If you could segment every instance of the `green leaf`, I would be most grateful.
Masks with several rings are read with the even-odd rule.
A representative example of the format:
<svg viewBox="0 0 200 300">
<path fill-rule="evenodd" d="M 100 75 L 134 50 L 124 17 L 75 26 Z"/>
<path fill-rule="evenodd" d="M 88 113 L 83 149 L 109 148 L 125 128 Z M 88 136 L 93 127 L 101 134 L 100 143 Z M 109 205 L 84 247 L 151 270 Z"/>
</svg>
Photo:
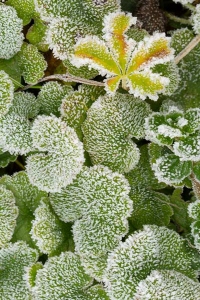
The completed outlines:
<svg viewBox="0 0 200 300">
<path fill-rule="evenodd" d="M 36 300 L 47 300 L 52 299 L 56 300 L 65 299 L 77 299 L 84 300 L 88 299 L 86 295 L 87 291 L 85 291 L 92 282 L 92 278 L 86 274 L 81 264 L 79 257 L 73 253 L 69 252 L 64 252 L 59 256 L 49 258 L 42 269 L 39 269 L 37 273 L 35 283 L 35 287 L 32 288 L 32 292 Z"/>
<path fill-rule="evenodd" d="M 8 0 L 6 3 L 6 5 L 9 5 L 15 8 L 17 13 L 18 17 L 23 20 L 23 24 L 24 26 L 30 23 L 31 19 L 33 18 L 35 13 L 34 0 Z"/>
<path fill-rule="evenodd" d="M 30 232 L 32 238 L 36 243 L 41 252 L 49 255 L 50 256 L 60 254 L 60 252 L 64 250 L 64 242 L 67 246 L 66 240 L 70 235 L 70 229 L 62 222 L 59 219 L 52 210 L 47 197 L 42 199 L 39 205 L 36 209 L 34 213 L 35 218 L 32 222 L 32 228 Z M 67 233 L 67 228 L 69 231 Z"/>
<path fill-rule="evenodd" d="M 189 136 L 184 136 L 174 143 L 173 147 L 175 155 L 179 156 L 181 160 L 186 161 L 199 161 L 200 159 L 200 133 L 199 131 L 194 134 Z"/>
<path fill-rule="evenodd" d="M 146 279 L 141 281 L 138 285 L 137 290 L 135 295 L 136 299 L 140 300 L 144 300 L 152 298 L 153 299 L 157 299 L 162 300 L 160 299 L 170 300 L 174 299 L 188 300 L 192 300 L 200 298 L 200 288 L 199 283 L 178 272 L 171 270 L 160 270 L 158 271 L 152 271 L 150 275 Z"/>
<path fill-rule="evenodd" d="M 188 210 L 188 207 L 189 203 L 183 200 L 181 196 L 181 195 L 183 192 L 182 188 L 179 188 L 175 189 L 171 197 L 170 198 L 170 202 L 173 206 L 173 214 L 172 219 L 178 228 L 177 228 L 179 232 L 183 231 L 183 229 L 185 233 L 190 232 L 191 218 L 189 218 L 187 210 Z"/>
<path fill-rule="evenodd" d="M 34 23 L 28 30 L 27 35 L 26 33 L 26 38 L 31 44 L 35 45 L 38 49 L 39 50 L 44 52 L 48 51 L 48 45 L 47 45 L 45 37 L 47 29 L 47 25 L 43 22 L 37 17 L 34 18 Z"/>
<path fill-rule="evenodd" d="M 6 189 L 4 186 L 0 185 L 0 222 L 1 226 L 0 231 L 0 248 L 1 248 L 7 244 L 11 239 L 15 229 L 17 216 L 18 216 L 18 209 L 16 205 L 15 204 L 15 198 L 12 192 Z"/>
<path fill-rule="evenodd" d="M 61 193 L 50 194 L 50 201 L 54 210 L 61 220 L 67 222 L 76 220 L 73 226 L 73 231 L 76 251 L 84 262 L 85 267 L 89 274 L 97 278 L 102 278 L 103 270 L 98 267 L 105 267 L 105 255 L 116 246 L 121 239 L 128 232 L 128 225 L 127 218 L 130 216 L 132 208 L 132 202 L 128 196 L 130 188 L 128 182 L 121 174 L 113 173 L 107 167 L 99 166 L 95 166 L 90 168 L 84 168 L 73 182 L 72 184 L 63 189 Z"/>
<path fill-rule="evenodd" d="M 181 161 L 179 157 L 173 154 L 166 154 L 157 159 L 155 163 L 153 163 L 152 168 L 154 170 L 155 174 L 159 181 L 164 182 L 169 185 L 178 184 L 184 179 L 188 176 L 189 176 L 191 172 L 192 164 L 190 161 Z"/>
<path fill-rule="evenodd" d="M 134 137 L 138 139 L 144 137 L 144 125 L 145 117 L 147 117 L 150 112 L 150 108 L 146 103 L 127 94 L 116 94 L 115 97 L 108 96 L 100 97 L 98 99 L 87 112 L 87 117 L 82 126 L 82 130 L 84 135 L 84 145 L 90 156 L 93 164 L 102 164 L 107 166 L 113 170 L 121 172 L 121 173 L 128 172 L 136 166 L 139 160 L 139 150 L 136 145 L 130 138 Z"/>
<path fill-rule="evenodd" d="M 22 77 L 23 76 L 26 83 L 33 84 L 37 83 L 39 79 L 40 79 L 44 76 L 44 72 L 47 68 L 47 64 L 42 54 L 38 51 L 37 47 L 31 44 L 24 43 L 22 46 L 21 50 L 18 55 L 19 62 L 22 73 Z"/>
<path fill-rule="evenodd" d="M 21 83 L 21 71 L 19 65 L 18 59 L 18 55 L 16 55 L 9 59 L 0 59 L 0 70 L 4 71 L 10 76 L 10 80 L 14 79 L 13 84 L 16 90 L 16 88 L 18 88 Z M 18 82 L 19 84 L 15 83 Z"/>
<path fill-rule="evenodd" d="M 12 82 L 8 75 L 8 74 L 3 71 L 0 71 L 0 117 L 1 117 L 7 113 L 12 104 L 14 96 L 14 87 Z"/>
<path fill-rule="evenodd" d="M 196 162 L 193 166 L 193 172 L 195 177 L 199 182 L 200 180 L 200 162 Z"/>
<path fill-rule="evenodd" d="M 191 250 L 186 245 L 184 240 L 175 232 L 170 230 L 165 227 L 158 227 L 154 225 L 145 225 L 144 229 L 128 237 L 125 242 L 121 242 L 117 248 L 112 252 L 110 254 L 108 258 L 108 265 L 105 274 L 104 281 L 107 287 L 107 292 L 109 297 L 115 299 L 135 299 L 135 295 L 137 287 L 141 280 L 145 280 L 152 270 L 173 270 L 179 272 L 193 280 L 197 280 L 197 272 L 192 269 L 191 264 L 194 257 Z"/>
<path fill-rule="evenodd" d="M 63 63 L 66 68 L 66 73 L 76 76 L 81 77 L 87 79 L 91 79 L 97 76 L 98 75 L 98 71 L 93 69 L 89 69 L 88 66 L 83 66 L 79 68 L 76 67 L 72 64 L 71 63 L 69 59 L 65 59 L 63 62 Z"/>
<path fill-rule="evenodd" d="M 62 188 L 70 184 L 80 171 L 84 162 L 84 158 L 83 145 L 79 140 L 75 132 L 72 128 L 67 126 L 67 124 L 54 116 L 40 116 L 34 121 L 31 132 L 32 134 L 33 145 L 40 153 L 30 155 L 27 160 L 27 165 L 26 167 L 28 176 L 31 183 L 35 186 L 44 191 L 51 192 L 60 192 Z"/>
<path fill-rule="evenodd" d="M 0 150 L 0 168 L 5 168 L 10 162 L 14 162 L 17 158 L 17 156 L 15 155 L 11 155 L 8 151 L 4 152 L 5 151 Z"/>
<path fill-rule="evenodd" d="M 62 85 L 59 83 L 55 81 L 49 81 L 42 86 L 37 98 L 40 105 L 40 112 L 41 114 L 50 115 L 52 114 L 58 117 L 60 116 L 60 108 L 62 101 L 62 99 L 73 91 L 72 87 L 67 85 Z"/>
<path fill-rule="evenodd" d="M 20 240 L 26 241 L 31 247 L 35 247 L 35 244 L 32 239 L 30 235 L 30 231 L 32 226 L 32 221 L 34 218 L 33 214 L 35 210 L 38 206 L 40 202 L 41 198 L 46 196 L 46 193 L 40 191 L 35 187 L 31 185 L 28 179 L 26 172 L 22 171 L 22 172 L 15 173 L 12 177 L 6 175 L 0 178 L 0 184 L 5 185 L 6 188 L 12 192 L 16 200 L 16 204 L 19 210 L 19 214 L 17 219 L 17 223 L 12 240 L 14 242 Z"/>
<path fill-rule="evenodd" d="M 1 268 L 0 275 L 0 300 L 8 299 L 12 299 L 19 300 L 25 299 L 27 300 L 31 298 L 30 293 L 25 281 L 24 277 L 25 273 L 25 269 L 35 263 L 38 258 L 38 254 L 36 250 L 30 248 L 23 241 L 12 244 L 9 244 L 4 248 L 0 250 L 0 264 Z"/>
<path fill-rule="evenodd" d="M 164 194 L 149 190 L 147 188 L 140 186 L 132 186 L 130 197 L 133 202 L 134 209 L 132 213 L 130 218 L 131 222 L 135 229 L 140 229 L 143 225 L 148 224 L 154 224 L 160 226 L 167 226 L 173 213 L 173 211 L 170 205 L 169 197 Z"/>
<path fill-rule="evenodd" d="M 64 121 L 70 126 L 75 129 L 76 132 L 79 137 L 82 138 L 82 133 L 81 126 L 84 121 L 85 121 L 88 109 L 97 98 L 105 93 L 103 89 L 101 87 L 82 85 L 78 86 L 78 90 L 73 92 L 74 93 L 66 94 L 63 98 L 61 108 L 61 117 L 63 121 Z"/>
<path fill-rule="evenodd" d="M 23 28 L 22 20 L 18 17 L 16 10 L 12 7 L 1 4 L 0 7 L 0 26 L 1 30 L 0 35 L 0 58 L 3 59 L 9 59 L 15 55 L 20 49 L 21 48 L 24 37 L 22 32 L 21 32 Z"/>
</svg>

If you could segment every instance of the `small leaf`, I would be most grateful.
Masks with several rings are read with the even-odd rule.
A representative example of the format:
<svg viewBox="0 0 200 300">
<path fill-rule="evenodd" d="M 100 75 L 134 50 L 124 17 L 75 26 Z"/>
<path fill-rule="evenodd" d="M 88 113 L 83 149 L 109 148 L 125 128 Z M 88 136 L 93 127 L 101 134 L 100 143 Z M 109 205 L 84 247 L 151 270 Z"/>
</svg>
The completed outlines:
<svg viewBox="0 0 200 300">
<path fill-rule="evenodd" d="M 34 23 L 28 30 L 27 35 L 26 33 L 26 38 L 29 42 L 37 47 L 40 51 L 44 52 L 48 51 L 48 45 L 47 45 L 45 37 L 47 29 L 47 25 L 43 22 L 37 17 L 34 18 Z"/>
<path fill-rule="evenodd" d="M 164 182 L 167 184 L 171 185 L 180 183 L 184 178 L 190 175 L 192 165 L 190 161 L 181 161 L 178 156 L 177 156 L 173 154 L 167 154 L 157 159 L 155 163 L 153 163 L 152 168 L 154 170 L 155 174 L 159 181 Z"/>
<path fill-rule="evenodd" d="M 199 182 L 200 180 L 200 162 L 196 162 L 193 166 L 193 172 L 195 177 Z"/>
<path fill-rule="evenodd" d="M 23 24 L 24 26 L 30 23 L 31 19 L 33 18 L 35 13 L 34 0 L 8 0 L 6 3 L 6 5 L 9 5 L 15 8 L 17 13 L 18 17 L 23 20 Z"/>
<path fill-rule="evenodd" d="M 200 159 L 200 133 L 198 132 L 194 134 L 189 136 L 184 136 L 174 143 L 173 147 L 175 155 L 179 156 L 182 161 L 199 161 Z"/>
<path fill-rule="evenodd" d="M 5 152 L 0 150 L 0 168 L 5 168 L 10 162 L 14 162 L 17 158 L 17 156 L 16 155 L 12 155 L 7 151 Z"/>
</svg>

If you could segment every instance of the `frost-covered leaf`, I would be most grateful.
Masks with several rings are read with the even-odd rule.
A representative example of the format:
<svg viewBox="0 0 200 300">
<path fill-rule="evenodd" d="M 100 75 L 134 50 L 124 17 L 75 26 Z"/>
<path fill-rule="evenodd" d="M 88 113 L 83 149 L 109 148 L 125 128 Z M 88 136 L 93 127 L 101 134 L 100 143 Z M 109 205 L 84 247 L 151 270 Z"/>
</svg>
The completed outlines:
<svg viewBox="0 0 200 300">
<path fill-rule="evenodd" d="M 92 288 L 87 289 L 87 294 L 88 300 L 109 300 L 109 298 L 105 290 L 102 286 L 103 285 L 96 285 L 94 286 L 90 287 Z"/>
<path fill-rule="evenodd" d="M 176 3 L 180 3 L 184 5 L 190 3 L 194 2 L 194 0 L 172 0 Z"/>
<path fill-rule="evenodd" d="M 180 81 L 179 88 L 175 92 L 170 98 L 177 103 L 182 104 L 185 109 L 199 107 L 200 105 L 199 96 L 200 88 L 199 90 L 200 72 L 199 64 L 200 52 L 200 43 L 195 48 L 190 51 L 178 64 L 180 77 Z M 187 28 L 183 28 L 173 32 L 171 43 L 171 45 L 175 50 L 176 55 L 182 51 L 190 42 L 195 36 L 193 32 Z"/>
<path fill-rule="evenodd" d="M 145 186 L 149 188 L 150 189 L 162 189 L 167 185 L 164 183 L 158 182 L 158 181 L 153 172 L 151 167 L 150 160 L 149 150 L 152 146 L 153 144 L 152 143 L 147 145 L 143 145 L 140 149 L 140 158 L 139 162 L 135 168 L 133 170 L 126 174 L 126 178 L 128 179 L 131 186 Z"/>
<path fill-rule="evenodd" d="M 188 209 L 189 218 L 190 216 L 193 220 L 193 222 L 191 224 L 191 232 L 194 239 L 194 244 L 196 248 L 196 249 L 200 250 L 200 200 L 196 200 L 195 202 L 189 204 Z"/>
<path fill-rule="evenodd" d="M 88 266 L 88 269 L 94 269 L 92 275 L 96 272 L 95 276 L 100 276 L 102 270 L 94 267 L 99 263 L 92 260 L 95 256 L 97 262 L 99 257 L 101 263 L 101 257 L 106 255 L 109 250 L 113 249 L 127 232 L 128 228 L 127 218 L 130 216 L 132 208 L 132 202 L 128 196 L 130 188 L 128 183 L 124 177 L 118 173 L 114 173 L 106 167 L 100 166 L 95 166 L 90 168 L 84 168 L 73 182 L 59 193 L 51 194 L 50 199 L 53 208 L 60 219 L 66 222 L 76 220 L 73 229 L 75 245 L 77 253 L 86 260 L 84 264 Z M 102 261 L 105 268 L 105 256 Z"/>
<path fill-rule="evenodd" d="M 30 184 L 26 172 L 23 171 L 16 173 L 11 177 L 7 175 L 3 176 L 0 180 L 0 184 L 5 185 L 5 187 L 13 193 L 16 200 L 16 204 L 19 210 L 19 214 L 17 220 L 17 224 L 14 233 L 12 241 L 25 240 L 31 247 L 35 247 L 35 244 L 33 242 L 29 233 L 31 229 L 31 222 L 34 218 L 33 214 L 35 210 L 38 206 L 40 202 L 41 198 L 47 196 L 47 194 L 38 190 L 37 188 Z"/>
<path fill-rule="evenodd" d="M 69 234 L 67 231 L 67 228 L 64 223 L 60 221 L 53 211 L 49 203 L 48 202 L 48 198 L 43 198 L 41 202 L 37 208 L 34 213 L 35 218 L 32 222 L 32 228 L 30 233 L 32 238 L 36 243 L 41 252 L 51 255 L 55 255 L 57 253 L 61 252 L 63 245 L 66 241 L 65 240 Z"/>
<path fill-rule="evenodd" d="M 200 33 L 200 4 L 198 4 L 195 6 L 195 10 L 191 17 L 194 31 L 197 35 L 198 34 Z"/>
<path fill-rule="evenodd" d="M 89 108 L 92 104 L 99 96 L 105 94 L 104 90 L 100 87 L 83 85 L 80 85 L 77 91 L 74 91 L 74 92 L 67 95 L 63 98 L 61 108 L 61 117 L 69 126 L 73 127 L 80 138 L 82 138 L 82 133 L 81 126 L 84 121 L 86 118 L 87 112 Z"/>
<path fill-rule="evenodd" d="M 25 269 L 26 273 L 25 272 L 24 279 L 26 280 L 26 284 L 28 287 L 30 291 L 35 285 L 35 283 L 36 275 L 38 270 L 43 268 L 43 264 L 40 262 L 36 262 L 36 263 L 31 265 L 30 267 L 26 267 Z"/>
<path fill-rule="evenodd" d="M 147 300 L 151 299 L 158 300 L 179 300 L 177 299 L 186 300 L 198 300 L 200 297 L 200 284 L 197 282 L 178 272 L 170 270 L 161 270 L 159 271 L 152 271 L 150 275 L 146 279 L 141 281 L 138 285 L 135 296 L 135 299 L 140 300 Z"/>
<path fill-rule="evenodd" d="M 143 225 L 148 224 L 154 224 L 160 226 L 166 226 L 170 223 L 170 218 L 174 212 L 170 206 L 169 197 L 161 193 L 149 190 L 147 188 L 140 186 L 131 186 L 131 190 L 130 197 L 133 202 L 133 211 L 130 218 L 131 222 L 135 229 L 140 229 Z"/>
<path fill-rule="evenodd" d="M 188 109 L 184 115 L 184 117 L 187 121 L 188 119 L 188 123 L 183 126 L 184 132 L 193 133 L 200 129 L 200 108 L 190 108 L 192 109 Z"/>
<path fill-rule="evenodd" d="M 12 82 L 7 73 L 3 71 L 0 71 L 0 117 L 6 114 L 12 104 L 14 96 L 14 87 Z"/>
<path fill-rule="evenodd" d="M 0 59 L 0 68 L 1 72 L 4 71 L 13 79 L 17 81 L 15 82 L 13 82 L 13 84 L 15 88 L 19 88 L 19 84 L 17 84 L 17 82 L 20 83 L 21 81 L 21 71 L 19 65 L 18 59 L 18 55 L 16 55 L 9 59 Z"/>
<path fill-rule="evenodd" d="M 34 122 L 31 130 L 32 134 L 33 146 L 41 152 L 41 153 L 30 155 L 27 160 L 27 171 L 30 182 L 41 190 L 49 192 L 60 192 L 62 187 L 64 187 L 71 183 L 80 171 L 84 162 L 84 158 L 83 145 L 79 140 L 74 130 L 66 125 L 66 123 L 53 116 L 39 116 Z"/>
<path fill-rule="evenodd" d="M 47 67 L 47 64 L 42 54 L 40 53 L 35 45 L 24 43 L 22 46 L 21 50 L 18 55 L 19 62 L 22 73 L 22 77 L 23 76 L 26 83 L 33 84 L 37 83 L 38 80 L 42 78 Z"/>
<path fill-rule="evenodd" d="M 0 29 L 1 27 L 0 36 L 0 58 L 7 59 L 8 59 L 15 55 L 20 49 L 21 48 L 24 37 L 21 31 L 22 31 L 23 27 L 22 21 L 18 16 L 16 10 L 12 7 L 0 4 Z"/>
<path fill-rule="evenodd" d="M 127 94 L 116 94 L 115 97 L 109 96 L 99 97 L 87 112 L 87 117 L 82 126 L 82 130 L 84 135 L 84 143 L 86 151 L 90 154 L 91 159 L 94 164 L 103 164 L 115 171 L 124 172 L 128 172 L 135 167 L 139 160 L 139 150 L 136 145 L 131 139 L 133 137 L 139 139 L 144 137 L 144 121 L 150 112 L 150 108 L 146 103 Z"/>
<path fill-rule="evenodd" d="M 179 156 L 182 161 L 199 161 L 200 159 L 200 131 L 198 131 L 198 132 L 192 135 L 188 136 L 184 136 L 174 143 L 173 148 L 175 155 Z"/>
<path fill-rule="evenodd" d="M 1 184 L 0 189 L 0 225 L 1 223 L 0 232 L 0 248 L 6 245 L 11 239 L 16 225 L 16 221 L 18 214 L 18 209 L 16 205 L 15 204 L 15 198 L 12 192 L 8 190 L 3 186 Z"/>
<path fill-rule="evenodd" d="M 0 299 L 3 300 L 7 299 L 24 300 L 29 300 L 31 296 L 25 281 L 24 278 L 25 271 L 25 267 L 28 267 L 35 263 L 38 257 L 37 251 L 27 246 L 27 244 L 23 242 L 18 242 L 13 244 L 9 244 L 4 248 L 0 249 Z"/>
<path fill-rule="evenodd" d="M 145 280 L 152 270 L 173 270 L 183 274 L 194 280 L 196 280 L 197 273 L 192 269 L 191 264 L 194 257 L 191 251 L 185 244 L 185 241 L 175 232 L 170 230 L 165 227 L 158 227 L 154 225 L 146 225 L 143 230 L 136 233 L 128 237 L 126 241 L 121 243 L 108 257 L 108 264 L 104 279 L 110 299 L 134 299 L 135 293 L 138 285 L 141 280 Z"/>
<path fill-rule="evenodd" d="M 37 46 L 38 50 L 45 52 L 48 51 L 48 44 L 47 46 L 45 35 L 46 37 L 47 24 L 44 23 L 40 18 L 36 17 L 34 19 L 34 23 L 29 29 L 26 35 L 26 39 L 32 44 L 36 46 Z"/>
<path fill-rule="evenodd" d="M 37 114 L 39 110 L 39 106 L 37 102 L 36 98 L 32 93 L 19 92 L 14 95 L 13 105 L 10 107 L 9 112 L 0 119 L 0 146 L 1 150 L 5 152 L 7 151 L 11 154 L 22 154 L 20 155 L 26 154 L 33 149 L 32 141 L 30 131 L 31 127 L 31 123 L 28 118 L 33 118 Z"/>
<path fill-rule="evenodd" d="M 136 18 L 131 17 L 131 14 L 127 14 L 118 11 L 105 16 L 103 25 L 104 41 L 99 39 L 97 36 L 87 36 L 84 38 L 79 38 L 75 46 L 74 56 L 72 58 L 71 62 L 78 67 L 86 65 L 95 69 L 103 76 L 107 75 L 107 79 L 105 81 L 105 90 L 110 94 L 114 94 L 118 88 L 121 81 L 122 81 L 122 87 L 126 89 L 136 97 L 139 97 L 144 100 L 148 97 L 153 100 L 158 100 L 158 93 L 165 93 L 165 89 L 171 82 L 171 86 L 166 92 L 172 91 L 177 87 L 177 83 L 173 84 L 175 76 L 177 75 L 176 67 L 170 68 L 164 70 L 160 69 L 158 72 L 151 69 L 158 64 L 170 62 L 173 58 L 173 52 L 169 45 L 169 39 L 163 34 L 156 33 L 151 37 L 146 36 L 143 41 L 137 44 L 133 39 L 129 39 L 125 33 L 131 26 L 136 24 Z M 161 76 L 162 72 L 165 76 Z M 170 77 L 174 79 L 170 81 Z"/>
<path fill-rule="evenodd" d="M 55 299 L 53 300 L 70 299 L 84 300 L 88 299 L 84 293 L 88 293 L 84 291 L 92 282 L 92 278 L 86 274 L 81 264 L 79 257 L 73 253 L 69 252 L 64 252 L 59 256 L 51 257 L 44 265 L 43 269 L 39 269 L 36 276 L 35 285 L 32 290 L 33 295 L 35 300 L 44 300 Z"/>
<path fill-rule="evenodd" d="M 199 180 L 200 182 L 200 162 L 198 162 L 194 164 L 193 167 L 193 171 L 194 175 L 198 182 Z"/>
<path fill-rule="evenodd" d="M 155 174 L 159 181 L 164 182 L 169 185 L 178 184 L 184 179 L 188 176 L 190 175 L 191 171 L 192 163 L 189 161 L 181 161 L 179 157 L 173 154 L 165 154 L 165 155 L 157 159 L 155 163 L 152 164 L 152 169 L 154 170 Z"/>
<path fill-rule="evenodd" d="M 14 7 L 17 12 L 18 17 L 23 20 L 23 25 L 25 25 L 29 24 L 31 20 L 34 16 L 35 12 L 34 4 L 34 0 L 8 0 L 6 3 L 6 5 L 10 5 L 10 6 Z"/>
<path fill-rule="evenodd" d="M 42 87 L 38 95 L 38 101 L 40 105 L 40 113 L 43 114 L 48 115 L 53 114 L 58 117 L 60 114 L 60 108 L 62 101 L 63 98 L 71 92 L 73 91 L 72 87 L 67 85 L 62 85 L 59 83 L 55 81 L 50 81 L 45 84 Z"/>
</svg>

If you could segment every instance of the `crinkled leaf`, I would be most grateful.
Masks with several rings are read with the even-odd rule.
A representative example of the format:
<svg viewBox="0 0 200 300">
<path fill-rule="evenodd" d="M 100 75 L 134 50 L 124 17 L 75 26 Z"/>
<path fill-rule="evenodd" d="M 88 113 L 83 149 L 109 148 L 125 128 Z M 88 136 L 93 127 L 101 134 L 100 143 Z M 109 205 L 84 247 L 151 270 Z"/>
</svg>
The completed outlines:
<svg viewBox="0 0 200 300">
<path fill-rule="evenodd" d="M 154 225 L 146 225 L 142 231 L 137 232 L 129 237 L 125 242 L 121 242 L 117 248 L 109 255 L 107 268 L 105 275 L 104 281 L 107 287 L 107 293 L 111 299 L 133 299 L 138 285 L 140 281 L 146 279 L 150 272 L 157 269 L 162 270 L 173 270 L 183 274 L 194 280 L 196 280 L 197 273 L 192 269 L 191 264 L 194 257 L 191 250 L 187 248 L 183 239 L 175 232 L 170 230 L 165 227 L 158 227 Z"/>
<path fill-rule="evenodd" d="M 91 79 L 97 76 L 98 75 L 98 71 L 93 69 L 89 69 L 88 66 L 83 66 L 79 68 L 76 67 L 72 64 L 71 63 L 69 59 L 67 59 L 63 61 L 63 63 L 67 70 L 67 74 L 68 73 L 75 76 L 81 77 L 87 79 Z"/>
<path fill-rule="evenodd" d="M 13 244 L 8 244 L 4 249 L 3 247 L 0 251 L 0 298 L 1 300 L 10 299 L 20 300 L 24 299 L 25 300 L 29 300 L 31 296 L 27 286 L 24 278 L 25 272 L 25 268 L 35 263 L 38 258 L 38 254 L 37 251 L 31 248 L 25 243 L 21 241 Z"/>
<path fill-rule="evenodd" d="M 179 156 L 180 157 L 182 161 L 199 161 L 200 159 L 200 132 L 198 132 L 194 134 L 189 136 L 184 136 L 174 143 L 173 147 L 175 155 Z"/>
<path fill-rule="evenodd" d="M 34 16 L 35 13 L 34 0 L 8 0 L 6 3 L 6 5 L 9 5 L 15 8 L 17 12 L 18 17 L 23 20 L 23 25 L 25 25 L 29 24 L 31 20 Z"/>
<path fill-rule="evenodd" d="M 51 255 L 61 254 L 59 253 L 64 250 L 64 242 L 67 246 L 66 239 L 68 234 L 69 237 L 70 231 L 68 227 L 62 222 L 58 218 L 53 211 L 48 201 L 48 198 L 43 198 L 41 202 L 37 208 L 34 213 L 35 218 L 32 222 L 32 228 L 30 233 L 32 238 L 36 243 L 41 252 Z M 67 233 L 67 228 L 69 231 Z"/>
<path fill-rule="evenodd" d="M 47 28 L 47 24 L 46 24 L 43 22 L 37 17 L 38 18 L 34 18 L 34 23 L 29 29 L 26 35 L 26 39 L 32 44 L 36 46 L 37 46 L 38 50 L 45 52 L 48 50 L 48 46 L 46 42 L 46 37 L 45 39 Z"/>
<path fill-rule="evenodd" d="M 26 83 L 33 84 L 37 83 L 38 80 L 42 78 L 47 67 L 47 64 L 42 54 L 40 53 L 35 45 L 24 43 L 18 55 L 19 62 L 22 73 L 22 77 L 23 76 Z"/>
<path fill-rule="evenodd" d="M 0 71 L 0 117 L 6 114 L 12 104 L 14 96 L 14 86 L 11 80 L 6 72 L 2 71 Z"/>
<path fill-rule="evenodd" d="M 36 277 L 35 284 L 32 290 L 34 295 L 34 299 L 39 300 L 46 300 L 53 299 L 57 300 L 64 299 L 75 299 L 86 300 L 85 290 L 92 282 L 92 278 L 86 274 L 81 264 L 79 257 L 73 253 L 69 252 L 64 252 L 59 256 L 51 257 L 45 264 L 43 268 L 38 270 Z"/>
<path fill-rule="evenodd" d="M 154 299 L 159 300 L 163 299 L 168 300 L 175 300 L 179 299 L 184 300 L 192 300 L 196 299 L 196 300 L 200 298 L 200 286 L 197 282 L 178 272 L 171 270 L 160 270 L 158 271 L 152 271 L 150 275 L 146 279 L 141 281 L 138 285 L 135 297 L 138 300 L 147 300 L 151 298 Z"/>
<path fill-rule="evenodd" d="M 34 122 L 31 130 L 32 134 L 33 146 L 42 153 L 30 155 L 27 160 L 27 172 L 30 182 L 41 190 L 49 192 L 60 192 L 62 187 L 64 187 L 71 183 L 80 171 L 84 162 L 84 158 L 83 145 L 79 140 L 74 130 L 66 125 L 66 123 L 53 116 L 39 116 Z"/>
<path fill-rule="evenodd" d="M 15 155 L 11 155 L 8 151 L 4 152 L 5 151 L 0 150 L 0 168 L 5 168 L 10 162 L 14 162 L 17 158 L 17 156 Z"/>
<path fill-rule="evenodd" d="M 73 91 L 72 87 L 67 85 L 62 85 L 59 83 L 55 81 L 50 81 L 43 85 L 38 95 L 38 101 L 40 105 L 40 113 L 43 114 L 48 115 L 52 114 L 58 117 L 60 114 L 60 108 L 62 101 L 62 99 Z"/>
<path fill-rule="evenodd" d="M 86 119 L 82 126 L 82 130 L 84 135 L 84 142 L 86 151 L 89 153 L 93 163 L 106 165 L 114 171 L 124 172 L 128 172 L 135 167 L 139 160 L 139 151 L 135 144 L 131 139 L 131 137 L 142 138 L 144 135 L 144 120 L 150 112 L 150 108 L 146 103 L 127 94 L 116 94 L 115 98 L 110 96 L 99 97 L 98 99 L 91 107 L 88 111 Z"/>
<path fill-rule="evenodd" d="M 3 186 L 1 184 L 0 189 L 0 225 L 1 223 L 0 232 L 0 248 L 6 245 L 11 239 L 16 225 L 16 221 L 18 214 L 18 209 L 16 205 L 15 204 L 15 198 L 12 192 L 8 190 Z"/>
<path fill-rule="evenodd" d="M 193 172 L 195 177 L 199 182 L 200 180 L 200 162 L 196 162 L 193 166 Z"/>
<path fill-rule="evenodd" d="M 0 36 L 0 58 L 7 59 L 9 59 L 15 55 L 20 49 L 21 48 L 24 37 L 21 31 L 22 31 L 23 27 L 22 21 L 18 16 L 16 10 L 12 7 L 1 4 L 0 7 L 0 29 L 1 27 Z"/>
</svg>

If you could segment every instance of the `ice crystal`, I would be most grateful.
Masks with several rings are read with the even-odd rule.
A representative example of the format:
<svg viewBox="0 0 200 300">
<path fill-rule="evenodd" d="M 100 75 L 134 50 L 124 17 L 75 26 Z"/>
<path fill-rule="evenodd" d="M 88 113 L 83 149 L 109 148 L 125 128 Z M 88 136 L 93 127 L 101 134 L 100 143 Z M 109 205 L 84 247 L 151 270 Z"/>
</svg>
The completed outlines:
<svg viewBox="0 0 200 300">
<path fill-rule="evenodd" d="M 122 86 L 129 90 L 131 94 L 144 100 L 148 97 L 155 101 L 158 99 L 158 93 L 165 92 L 165 89 L 170 82 L 169 75 L 163 76 L 158 72 L 154 72 L 152 68 L 159 64 L 164 64 L 171 61 L 173 58 L 173 51 L 169 46 L 169 39 L 164 34 L 154 33 L 154 35 L 150 37 L 145 37 L 144 40 L 138 43 L 132 39 L 128 39 L 126 33 L 130 26 L 136 24 L 136 18 L 133 18 L 130 14 L 126 14 L 122 12 L 115 12 L 104 17 L 104 27 L 103 31 L 104 35 L 104 41 L 99 39 L 97 36 L 87 36 L 78 40 L 75 46 L 75 50 L 74 55 L 71 61 L 75 66 L 79 67 L 83 65 L 89 65 L 90 67 L 98 70 L 102 76 L 108 75 L 105 81 L 105 89 L 110 94 L 114 94 L 118 88 L 121 81 L 122 81 Z"/>
<path fill-rule="evenodd" d="M 130 138 L 134 137 L 138 139 L 144 137 L 144 121 L 150 112 L 149 106 L 144 102 L 130 95 L 117 93 L 115 96 L 109 96 L 99 97 L 98 99 L 91 107 L 88 111 L 86 119 L 82 126 L 82 130 L 84 135 L 84 142 L 85 148 L 88 152 L 94 164 L 103 164 L 115 171 L 124 172 L 128 172 L 135 167 L 139 159 L 139 150 L 136 145 Z"/>
<path fill-rule="evenodd" d="M 31 133 L 32 133 L 33 145 L 40 153 L 29 156 L 27 160 L 27 172 L 31 183 L 43 191 L 52 192 L 57 192 L 61 191 L 61 188 L 71 183 L 76 176 L 80 171 L 84 162 L 83 147 L 74 130 L 66 125 L 66 123 L 53 116 L 40 116 L 34 121 Z"/>
<path fill-rule="evenodd" d="M 21 48 L 24 37 L 21 31 L 22 31 L 23 27 L 22 21 L 18 16 L 15 9 L 12 7 L 4 5 L 0 5 L 0 29 L 1 27 L 0 36 L 0 58 L 7 59 L 8 59 L 15 55 L 20 49 Z"/>
<path fill-rule="evenodd" d="M 151 271 L 156 270 L 173 270 L 181 273 L 196 281 L 197 274 L 191 267 L 191 262 L 193 258 L 192 252 L 186 248 L 184 240 L 175 232 L 170 230 L 165 227 L 158 227 L 154 225 L 146 225 L 143 230 L 129 236 L 125 242 L 121 242 L 119 246 L 112 252 L 110 254 L 108 258 L 108 264 L 104 279 L 110 299 L 134 299 L 137 287 L 141 280 L 145 280 Z"/>
<path fill-rule="evenodd" d="M 15 204 L 15 199 L 13 193 L 5 188 L 4 186 L 0 186 L 0 208 L 1 206 L 0 215 L 0 222 L 1 226 L 0 231 L 0 248 L 10 241 L 14 232 L 14 231 L 16 224 L 16 219 L 18 215 L 18 209 L 16 205 Z"/>
</svg>

